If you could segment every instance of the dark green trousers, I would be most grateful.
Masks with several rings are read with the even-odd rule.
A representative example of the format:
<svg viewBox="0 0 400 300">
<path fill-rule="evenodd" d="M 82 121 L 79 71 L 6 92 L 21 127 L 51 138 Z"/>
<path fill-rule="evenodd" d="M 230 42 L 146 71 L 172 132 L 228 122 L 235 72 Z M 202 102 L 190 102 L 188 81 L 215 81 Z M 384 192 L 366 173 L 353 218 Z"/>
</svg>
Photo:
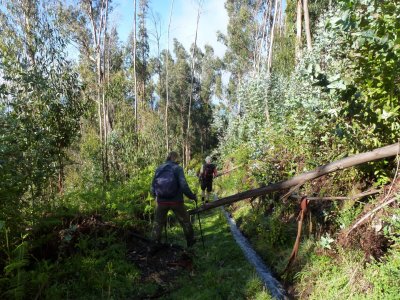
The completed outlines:
<svg viewBox="0 0 400 300">
<path fill-rule="evenodd" d="M 162 230 L 166 224 L 167 218 L 167 214 L 169 210 L 173 211 L 175 215 L 183 229 L 185 237 L 189 244 L 194 238 L 194 234 L 192 224 L 191 224 L 189 215 L 183 203 L 178 204 L 170 205 L 157 205 L 155 213 L 155 222 L 153 230 L 153 237 L 156 242 L 161 242 Z"/>
</svg>

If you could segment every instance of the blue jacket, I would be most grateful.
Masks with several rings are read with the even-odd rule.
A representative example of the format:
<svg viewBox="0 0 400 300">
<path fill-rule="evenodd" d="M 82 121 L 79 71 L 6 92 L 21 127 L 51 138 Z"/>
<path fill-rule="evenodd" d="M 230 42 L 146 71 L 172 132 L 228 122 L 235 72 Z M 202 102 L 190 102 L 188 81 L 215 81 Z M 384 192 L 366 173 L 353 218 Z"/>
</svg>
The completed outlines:
<svg viewBox="0 0 400 300">
<path fill-rule="evenodd" d="M 196 196 L 190 189 L 185 178 L 184 172 L 182 167 L 178 165 L 178 163 L 170 161 L 166 161 L 166 162 L 158 167 L 152 180 L 151 193 L 153 196 L 157 197 L 157 202 L 183 202 L 183 194 L 184 194 L 189 198 L 193 200 L 195 200 Z M 166 166 L 164 165 L 171 165 L 173 169 L 174 174 L 178 180 L 179 189 L 175 197 L 165 199 L 156 196 L 155 193 L 155 180 L 160 171 Z"/>
</svg>

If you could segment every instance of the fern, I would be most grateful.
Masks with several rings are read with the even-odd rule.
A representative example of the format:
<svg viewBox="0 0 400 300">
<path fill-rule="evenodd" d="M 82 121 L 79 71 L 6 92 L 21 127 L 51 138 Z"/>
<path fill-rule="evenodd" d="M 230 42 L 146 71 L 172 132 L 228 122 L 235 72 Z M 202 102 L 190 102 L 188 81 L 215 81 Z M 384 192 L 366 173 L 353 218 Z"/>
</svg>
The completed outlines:
<svg viewBox="0 0 400 300">
<path fill-rule="evenodd" d="M 26 241 L 22 241 L 12 252 L 11 258 L 8 262 L 4 268 L 5 274 L 8 278 L 9 287 L 3 295 L 15 299 L 22 299 L 25 294 L 25 286 L 27 279 L 27 274 L 24 270 L 24 267 L 28 265 L 29 261 L 28 252 L 28 244 Z"/>
</svg>

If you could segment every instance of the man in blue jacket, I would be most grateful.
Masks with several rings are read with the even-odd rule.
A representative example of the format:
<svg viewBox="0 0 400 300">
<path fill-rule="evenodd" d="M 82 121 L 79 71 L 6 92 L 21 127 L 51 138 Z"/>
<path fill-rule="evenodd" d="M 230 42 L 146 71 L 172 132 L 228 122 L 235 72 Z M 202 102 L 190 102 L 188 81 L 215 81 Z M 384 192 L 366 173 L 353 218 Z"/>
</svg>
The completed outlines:
<svg viewBox="0 0 400 300">
<path fill-rule="evenodd" d="M 166 162 L 158 167 L 156 171 L 152 182 L 151 191 L 152 195 L 156 197 L 157 205 L 155 215 L 155 222 L 153 230 L 153 235 L 156 243 L 160 245 L 162 230 L 166 223 L 168 210 L 172 210 L 176 216 L 182 227 L 184 232 L 188 247 L 191 247 L 195 242 L 193 228 L 191 224 L 189 215 L 184 205 L 183 194 L 184 194 L 189 198 L 197 202 L 197 197 L 190 189 L 187 183 L 182 167 L 178 165 L 179 157 L 178 153 L 173 151 L 169 153 Z"/>
</svg>

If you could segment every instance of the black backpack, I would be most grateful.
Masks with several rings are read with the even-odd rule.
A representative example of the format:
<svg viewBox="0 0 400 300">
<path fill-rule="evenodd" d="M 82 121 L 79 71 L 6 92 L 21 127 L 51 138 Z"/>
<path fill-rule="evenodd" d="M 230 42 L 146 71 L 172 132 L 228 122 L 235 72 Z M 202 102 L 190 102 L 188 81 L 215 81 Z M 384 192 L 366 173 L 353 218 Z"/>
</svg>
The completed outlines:
<svg viewBox="0 0 400 300">
<path fill-rule="evenodd" d="M 179 185 L 178 180 L 173 170 L 173 166 L 167 164 L 160 169 L 159 169 L 155 176 L 154 187 L 154 192 L 157 197 L 166 198 L 172 198 L 177 195 L 179 189 Z"/>
<path fill-rule="evenodd" d="M 208 180 L 212 180 L 213 178 L 214 171 L 215 169 L 215 165 L 211 164 L 204 164 L 203 167 L 203 176 L 202 174 L 203 179 Z"/>
</svg>

